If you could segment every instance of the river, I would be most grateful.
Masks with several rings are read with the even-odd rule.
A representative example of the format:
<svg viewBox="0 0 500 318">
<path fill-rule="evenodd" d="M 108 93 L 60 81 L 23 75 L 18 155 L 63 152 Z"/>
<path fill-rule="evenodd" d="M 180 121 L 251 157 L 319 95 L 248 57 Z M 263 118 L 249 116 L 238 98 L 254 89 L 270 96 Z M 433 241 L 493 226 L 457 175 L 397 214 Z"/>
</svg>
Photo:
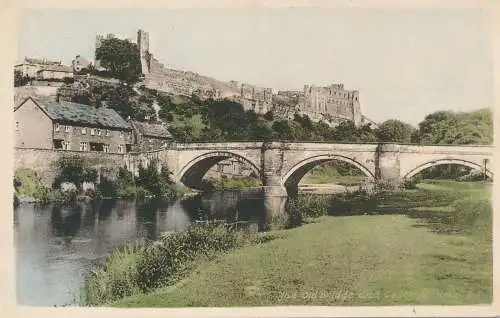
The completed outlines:
<svg viewBox="0 0 500 318">
<path fill-rule="evenodd" d="M 60 306 L 74 304 L 79 296 L 79 290 L 84 284 L 85 278 L 96 264 L 102 263 L 109 254 L 116 248 L 138 240 L 155 240 L 161 233 L 184 230 L 196 220 L 221 219 L 229 221 L 249 221 L 258 224 L 259 230 L 265 230 L 270 215 L 283 212 L 285 198 L 277 198 L 272 202 L 255 195 L 245 195 L 238 192 L 218 192 L 183 199 L 172 203 L 157 201 L 148 201 L 142 202 L 105 200 L 76 204 L 70 207 L 59 207 L 52 205 L 21 205 L 14 210 L 14 240 L 16 255 L 17 304 L 25 306 Z"/>
</svg>

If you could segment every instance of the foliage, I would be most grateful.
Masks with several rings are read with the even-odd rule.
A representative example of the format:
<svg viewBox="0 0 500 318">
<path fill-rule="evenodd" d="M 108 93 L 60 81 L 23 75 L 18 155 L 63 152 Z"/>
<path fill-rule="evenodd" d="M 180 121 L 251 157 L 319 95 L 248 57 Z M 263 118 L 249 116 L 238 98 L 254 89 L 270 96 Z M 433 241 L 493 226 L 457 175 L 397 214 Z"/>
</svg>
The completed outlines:
<svg viewBox="0 0 500 318">
<path fill-rule="evenodd" d="M 145 120 L 146 116 L 152 116 L 156 113 L 152 107 L 153 99 L 146 93 L 138 94 L 130 85 L 118 84 L 118 85 L 90 79 L 85 79 L 71 85 L 64 85 L 58 88 L 58 94 L 62 100 L 66 100 L 77 103 L 88 105 L 94 107 L 107 107 L 113 109 L 124 119 L 130 118 L 141 121 Z"/>
<path fill-rule="evenodd" d="M 288 217 L 284 228 L 293 228 L 301 225 L 307 222 L 308 219 L 323 216 L 328 214 L 329 204 L 328 200 L 324 197 L 310 196 L 301 196 L 290 200 L 287 204 L 287 211 Z"/>
<path fill-rule="evenodd" d="M 117 187 L 118 189 L 116 182 L 113 181 L 106 177 L 101 177 L 101 179 L 98 188 L 101 195 L 105 197 L 116 197 L 117 195 Z"/>
<path fill-rule="evenodd" d="M 239 189 L 253 187 L 261 186 L 262 185 L 261 181 L 257 178 L 253 177 L 249 177 L 231 178 L 229 179 L 222 175 L 222 178 L 217 180 L 213 180 L 213 189 L 221 190 L 224 189 Z"/>
<path fill-rule="evenodd" d="M 136 185 L 145 189 L 149 192 L 156 197 L 165 196 L 170 199 L 175 199 L 179 197 L 180 193 L 173 187 L 174 183 L 171 179 L 171 173 L 164 164 L 159 170 L 158 167 L 157 162 L 153 159 L 145 169 L 142 165 L 139 168 L 139 172 L 137 177 L 135 180 Z"/>
<path fill-rule="evenodd" d="M 31 78 L 28 76 L 27 75 L 23 76 L 20 70 L 14 70 L 14 85 L 15 87 L 24 86 L 30 82 Z"/>
<path fill-rule="evenodd" d="M 417 142 L 424 144 L 491 144 L 493 141 L 493 126 L 492 113 L 490 109 L 481 109 L 476 111 L 464 112 L 438 111 L 428 115 L 425 118 L 419 125 L 419 132 L 415 138 Z"/>
<path fill-rule="evenodd" d="M 96 182 L 98 174 L 97 170 L 93 166 L 91 161 L 79 156 L 75 155 L 76 156 L 65 156 L 59 159 L 55 163 L 58 170 L 58 175 L 54 185 L 57 186 L 63 182 L 69 182 L 74 184 L 79 189 L 81 189 L 83 182 Z"/>
<path fill-rule="evenodd" d="M 35 171 L 26 168 L 24 169 L 19 169 L 15 171 L 14 180 L 14 184 L 18 195 L 23 196 L 31 197 L 40 201 L 45 202 L 50 201 L 54 195 L 51 188 L 46 186 L 42 184 Z"/>
<path fill-rule="evenodd" d="M 351 122 L 342 122 L 337 128 L 333 128 L 322 122 L 312 122 L 308 116 L 296 114 L 293 120 L 279 119 L 270 112 L 264 115 L 257 114 L 253 111 L 245 111 L 241 104 L 233 101 L 225 100 L 213 100 L 201 101 L 196 98 L 181 98 L 160 93 L 154 94 L 160 108 L 159 116 L 164 120 L 171 123 L 170 130 L 176 140 L 183 142 L 210 141 L 267 141 L 271 140 L 294 141 L 330 141 L 351 142 L 356 141 L 367 142 L 376 141 L 371 125 L 357 127 Z M 200 116 L 201 121 L 195 120 L 196 116 Z"/>
<path fill-rule="evenodd" d="M 140 290 L 137 283 L 137 273 L 136 269 L 138 245 L 128 245 L 123 248 L 115 251 L 111 255 L 106 261 L 105 266 L 94 271 L 92 276 L 86 281 L 86 285 L 82 290 L 82 303 L 88 305 L 95 305 L 138 293 Z"/>
<path fill-rule="evenodd" d="M 391 119 L 384 122 L 375 130 L 375 134 L 380 142 L 385 142 L 406 143 L 410 143 L 412 135 L 416 129 L 410 125 L 399 120 Z"/>
<path fill-rule="evenodd" d="M 130 295 L 144 293 L 156 288 L 173 284 L 181 277 L 185 276 L 194 265 L 196 260 L 203 258 L 213 259 L 217 255 L 231 250 L 245 244 L 257 242 L 251 235 L 221 227 L 200 227 L 181 232 L 174 232 L 163 237 L 153 244 L 139 246 L 137 245 L 129 246 L 122 250 L 115 251 L 106 262 L 106 266 L 95 272 L 93 276 L 88 279 L 82 292 L 86 305 L 92 305 L 105 304 Z"/>
<path fill-rule="evenodd" d="M 103 40 L 100 46 L 96 50 L 96 59 L 100 60 L 101 66 L 107 69 L 112 76 L 125 82 L 131 84 L 137 82 L 142 74 L 141 69 L 140 53 L 137 44 L 130 42 L 131 41 L 112 37 Z"/>
</svg>

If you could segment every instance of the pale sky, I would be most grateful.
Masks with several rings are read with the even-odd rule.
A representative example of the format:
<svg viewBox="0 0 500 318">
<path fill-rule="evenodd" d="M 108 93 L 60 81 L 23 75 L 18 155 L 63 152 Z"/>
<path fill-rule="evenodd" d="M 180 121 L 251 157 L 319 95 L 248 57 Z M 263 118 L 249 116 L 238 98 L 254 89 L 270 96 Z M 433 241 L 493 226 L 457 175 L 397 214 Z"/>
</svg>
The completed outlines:
<svg viewBox="0 0 500 318">
<path fill-rule="evenodd" d="M 304 84 L 328 85 L 332 83 L 343 83 L 345 88 L 359 90 L 362 112 L 377 123 L 393 117 L 417 125 L 427 114 L 439 110 L 464 111 L 493 106 L 493 61 L 487 17 L 478 10 L 449 9 L 435 10 L 332 9 L 186 10 L 112 10 L 56 10 L 26 12 L 21 18 L 18 57 L 20 61 L 24 56 L 57 59 L 69 63 L 77 53 L 92 59 L 96 34 L 112 33 L 136 41 L 137 29 L 142 28 L 150 33 L 150 51 L 168 67 L 191 71 L 221 80 L 233 80 L 278 89 L 301 89 Z"/>
</svg>

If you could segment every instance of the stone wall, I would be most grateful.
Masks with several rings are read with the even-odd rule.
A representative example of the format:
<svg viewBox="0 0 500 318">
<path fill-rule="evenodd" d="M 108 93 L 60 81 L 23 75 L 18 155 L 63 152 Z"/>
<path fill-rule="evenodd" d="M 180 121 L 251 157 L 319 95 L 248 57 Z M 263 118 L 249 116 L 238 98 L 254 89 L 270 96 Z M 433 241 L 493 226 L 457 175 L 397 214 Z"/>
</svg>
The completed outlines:
<svg viewBox="0 0 500 318">
<path fill-rule="evenodd" d="M 357 91 L 345 90 L 343 84 L 335 84 L 325 87 L 305 86 L 302 91 L 286 91 L 275 94 L 271 88 L 260 87 L 235 81 L 224 82 L 192 72 L 176 70 L 167 68 L 149 52 L 149 34 L 139 29 L 138 36 L 138 43 L 141 54 L 142 69 L 145 76 L 143 83 L 147 88 L 161 91 L 172 94 L 190 96 L 194 95 L 203 100 L 208 98 L 217 99 L 225 98 L 236 101 L 242 104 L 245 110 L 252 110 L 259 114 L 264 114 L 272 110 L 277 117 L 288 118 L 297 111 L 308 116 L 314 121 L 325 121 L 333 126 L 344 120 L 351 120 L 357 125 L 361 124 L 362 115 L 360 110 L 359 95 Z"/>
<path fill-rule="evenodd" d="M 55 164 L 57 160 L 65 156 L 72 156 L 76 155 L 96 161 L 99 166 L 110 168 L 115 168 L 122 167 L 130 161 L 130 155 L 120 154 L 106 154 L 95 152 L 86 152 L 30 148 L 15 148 L 14 171 L 21 168 L 28 168 L 35 171 L 41 179 L 44 184 L 51 185 L 57 173 L 57 168 Z"/>
</svg>

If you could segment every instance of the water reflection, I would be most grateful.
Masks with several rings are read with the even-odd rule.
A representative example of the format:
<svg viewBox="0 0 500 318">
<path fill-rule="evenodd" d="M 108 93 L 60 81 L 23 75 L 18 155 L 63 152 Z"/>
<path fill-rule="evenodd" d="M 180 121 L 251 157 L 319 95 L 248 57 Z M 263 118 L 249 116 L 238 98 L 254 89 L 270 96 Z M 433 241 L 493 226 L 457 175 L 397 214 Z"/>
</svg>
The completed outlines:
<svg viewBox="0 0 500 318">
<path fill-rule="evenodd" d="M 67 208 L 54 205 L 36 206 L 24 205 L 14 209 L 14 230 L 17 264 L 17 295 L 19 304 L 51 306 L 72 303 L 84 282 L 84 278 L 96 263 L 100 263 L 116 248 L 138 240 L 156 240 L 163 232 L 181 231 L 186 229 L 196 220 L 252 221 L 259 224 L 259 230 L 267 230 L 269 222 L 284 214 L 285 198 L 264 198 L 254 195 L 243 195 L 235 190 L 192 197 L 169 204 L 160 200 L 152 200 L 143 202 L 104 200 L 76 204 Z"/>
</svg>

